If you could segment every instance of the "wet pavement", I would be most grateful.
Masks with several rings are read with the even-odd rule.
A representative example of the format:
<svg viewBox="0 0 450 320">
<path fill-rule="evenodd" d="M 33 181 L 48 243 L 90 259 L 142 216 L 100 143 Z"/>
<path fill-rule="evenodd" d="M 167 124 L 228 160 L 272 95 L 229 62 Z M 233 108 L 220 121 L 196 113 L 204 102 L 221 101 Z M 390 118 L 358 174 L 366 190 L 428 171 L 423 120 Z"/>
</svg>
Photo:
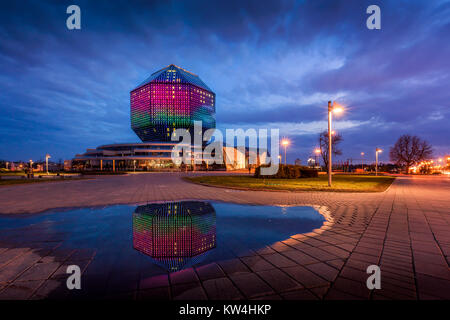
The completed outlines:
<svg viewBox="0 0 450 320">
<path fill-rule="evenodd" d="M 73 299 L 85 297 L 147 299 L 436 299 L 450 299 L 450 192 L 450 179 L 446 177 L 400 177 L 386 192 L 364 194 L 314 192 L 258 192 L 230 190 L 194 185 L 181 180 L 181 175 L 152 173 L 45 184 L 2 187 L 0 195 L 1 212 L 9 214 L 0 218 L 0 299 L 40 299 L 44 298 Z M 61 218 L 56 221 L 42 217 L 52 213 L 42 213 L 34 216 L 37 220 L 30 226 L 30 215 L 16 214 L 22 212 L 32 213 L 54 208 L 100 206 L 111 204 L 129 204 L 190 199 L 213 200 L 245 204 L 314 206 L 325 213 L 326 222 L 312 231 L 295 229 L 290 238 L 280 233 L 278 239 L 260 249 L 237 252 L 237 256 L 206 260 L 201 264 L 175 272 L 155 274 L 149 266 L 151 257 L 132 247 L 132 214 L 136 206 L 123 205 L 132 210 L 123 215 L 129 222 L 113 222 L 114 213 L 104 213 L 100 223 L 96 209 L 73 215 L 76 210 L 57 213 Z M 71 263 L 82 267 L 82 290 L 67 290 L 65 283 L 67 278 L 66 269 Z M 371 291 L 366 288 L 366 267 L 372 264 L 380 265 L 382 274 L 382 289 Z M 110 236 L 110 231 L 115 228 L 129 230 L 123 238 Z M 130 259 L 130 251 L 140 258 Z M 5 223 L 10 225 L 5 233 Z"/>
</svg>

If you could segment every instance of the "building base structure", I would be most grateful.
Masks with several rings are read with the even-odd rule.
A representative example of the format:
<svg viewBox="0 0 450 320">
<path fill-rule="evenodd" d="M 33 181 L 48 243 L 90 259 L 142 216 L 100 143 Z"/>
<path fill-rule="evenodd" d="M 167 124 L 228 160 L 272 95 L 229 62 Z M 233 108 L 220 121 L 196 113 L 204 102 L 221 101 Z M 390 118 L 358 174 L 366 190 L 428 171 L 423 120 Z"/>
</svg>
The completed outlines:
<svg viewBox="0 0 450 320">
<path fill-rule="evenodd" d="M 70 166 L 65 167 L 66 170 L 84 171 L 174 171 L 197 170 L 231 170 L 248 169 L 265 162 L 266 156 L 265 151 L 261 156 L 246 148 L 244 153 L 239 148 L 231 147 L 222 147 L 223 163 L 215 163 L 210 155 L 207 156 L 203 154 L 203 147 L 199 146 L 187 146 L 192 151 L 183 157 L 188 160 L 180 164 L 173 163 L 172 155 L 173 149 L 179 143 L 157 142 L 144 142 L 142 143 L 130 143 L 102 145 L 94 149 L 87 149 L 85 153 L 76 155 L 71 162 Z M 258 161 L 254 164 L 249 163 L 250 156 L 254 156 Z M 181 153 L 177 154 L 181 157 Z"/>
</svg>

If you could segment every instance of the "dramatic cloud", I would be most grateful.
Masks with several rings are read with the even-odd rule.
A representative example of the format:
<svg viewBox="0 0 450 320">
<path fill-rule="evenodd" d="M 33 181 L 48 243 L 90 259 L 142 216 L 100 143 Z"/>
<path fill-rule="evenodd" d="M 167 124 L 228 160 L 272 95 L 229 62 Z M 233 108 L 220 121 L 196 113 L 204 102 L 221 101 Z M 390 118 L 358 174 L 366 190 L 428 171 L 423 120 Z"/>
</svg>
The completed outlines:
<svg viewBox="0 0 450 320">
<path fill-rule="evenodd" d="M 335 127 L 344 137 L 342 159 L 357 158 L 363 150 L 369 158 L 376 146 L 388 149 L 402 133 L 418 134 L 433 144 L 437 154 L 449 153 L 450 89 L 450 1 L 381 1 L 382 30 L 368 30 L 365 26 L 367 6 L 373 1 L 348 0 L 332 1 L 133 1 L 19 1 L 3 3 L 0 13 L 0 145 L 0 159 L 22 160 L 43 158 L 46 152 L 52 154 L 52 159 L 68 159 L 88 148 L 108 143 L 139 141 L 129 127 L 129 91 L 153 72 L 172 63 L 179 65 L 199 75 L 217 94 L 217 122 L 219 128 L 280 128 L 281 135 L 288 136 L 293 142 L 288 160 L 309 158 L 317 142 L 317 134 L 326 129 L 326 105 L 328 100 L 335 100 L 346 106 L 346 112 L 335 121 Z M 66 7 L 78 3 L 82 13 L 82 30 L 70 31 L 66 28 Z M 380 159 L 388 160 L 386 151 Z"/>
</svg>

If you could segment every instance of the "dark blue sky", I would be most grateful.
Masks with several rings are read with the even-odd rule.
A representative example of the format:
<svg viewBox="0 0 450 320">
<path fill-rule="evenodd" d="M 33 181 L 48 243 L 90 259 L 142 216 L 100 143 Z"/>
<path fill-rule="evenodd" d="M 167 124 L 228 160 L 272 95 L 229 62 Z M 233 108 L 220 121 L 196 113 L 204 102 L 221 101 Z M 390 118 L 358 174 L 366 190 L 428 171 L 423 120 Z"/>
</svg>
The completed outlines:
<svg viewBox="0 0 450 320">
<path fill-rule="evenodd" d="M 67 159 L 101 144 L 138 141 L 129 124 L 129 91 L 155 71 L 173 63 L 198 74 L 216 93 L 217 122 L 219 128 L 280 128 L 282 136 L 288 136 L 293 143 L 288 152 L 288 160 L 292 162 L 297 157 L 305 161 L 317 144 L 318 133 L 326 129 L 326 105 L 328 100 L 335 100 L 347 106 L 347 111 L 334 124 L 344 138 L 342 159 L 359 158 L 360 152 L 365 152 L 367 159 L 373 159 L 375 146 L 386 150 L 380 160 L 388 160 L 388 149 L 402 133 L 416 134 L 433 144 L 436 157 L 450 152 L 450 2 L 398 0 L 386 1 L 320 1 L 248 1 L 244 0 L 208 1 L 19 1 L 1 2 L 0 19 L 0 159 L 15 160 L 41 159 L 49 152 L 54 160 Z M 77 3 L 81 8 L 82 30 L 71 31 L 66 28 L 66 7 Z M 374 3 L 381 7 L 382 30 L 366 29 L 366 7 Z"/>
</svg>

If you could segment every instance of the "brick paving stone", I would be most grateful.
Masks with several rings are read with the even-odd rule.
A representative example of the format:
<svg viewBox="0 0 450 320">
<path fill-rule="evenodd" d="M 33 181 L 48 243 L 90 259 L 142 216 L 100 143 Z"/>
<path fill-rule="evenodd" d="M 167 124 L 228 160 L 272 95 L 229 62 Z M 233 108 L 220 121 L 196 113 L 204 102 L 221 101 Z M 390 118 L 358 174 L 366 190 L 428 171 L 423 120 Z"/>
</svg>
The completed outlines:
<svg viewBox="0 0 450 320">
<path fill-rule="evenodd" d="M 255 256 L 251 257 L 245 257 L 240 259 L 254 272 L 255 272 L 266 270 L 273 269 L 276 267 L 275 266 L 266 261 L 262 256 Z M 263 256 L 266 257 L 266 255 Z"/>
<path fill-rule="evenodd" d="M 323 299 L 325 295 L 326 295 L 330 288 L 328 287 L 330 286 L 327 286 L 323 287 L 318 287 L 309 289 L 310 291 L 316 295 L 319 299 Z"/>
<path fill-rule="evenodd" d="M 308 290 L 306 289 L 302 289 L 304 290 L 299 290 L 291 292 L 282 293 L 281 295 L 283 299 L 288 300 L 318 300 L 318 297 L 316 296 Z"/>
<path fill-rule="evenodd" d="M 247 274 L 238 274 L 230 276 L 230 278 L 232 281 L 247 298 L 250 298 L 258 296 L 274 294 L 273 289 L 260 278 L 256 274 L 251 273 Z"/>
<path fill-rule="evenodd" d="M 52 280 L 47 280 L 44 282 L 42 284 L 34 293 L 31 299 L 42 299 L 51 298 L 51 296 L 57 296 L 61 298 L 67 296 L 69 290 L 66 285 L 66 280 L 64 279 L 55 280 L 51 279 Z"/>
<path fill-rule="evenodd" d="M 301 251 L 321 261 L 331 260 L 333 259 L 340 258 L 334 254 L 332 254 L 319 248 L 303 248 L 305 249 L 301 249 Z"/>
<path fill-rule="evenodd" d="M 423 262 L 419 261 L 415 261 L 414 263 L 416 272 L 447 280 L 450 280 L 450 270 L 448 266 L 443 264 L 436 264 Z"/>
<path fill-rule="evenodd" d="M 332 259 L 334 260 L 330 260 L 326 261 L 327 264 L 339 270 L 341 270 L 344 264 L 345 264 L 345 260 L 339 259 Z"/>
<path fill-rule="evenodd" d="M 292 260 L 298 264 L 305 265 L 319 262 L 320 261 L 300 251 L 289 251 L 287 252 L 283 252 L 283 255 L 287 257 Z"/>
<path fill-rule="evenodd" d="M 219 261 L 218 263 L 225 272 L 228 275 L 251 272 L 251 271 L 244 263 L 237 259 L 230 259 L 232 260 L 227 260 Z"/>
<path fill-rule="evenodd" d="M 142 290 L 138 291 L 137 296 L 137 300 L 153 300 L 151 301 L 158 300 L 166 300 L 170 299 L 170 289 L 167 285 L 166 287 L 162 287 L 150 289 Z"/>
<path fill-rule="evenodd" d="M 7 247 L 7 250 L 2 252 L 0 255 L 0 269 L 9 262 L 13 260 L 15 258 L 25 254 L 26 252 L 30 251 L 30 248 L 12 248 L 8 249 Z"/>
<path fill-rule="evenodd" d="M 335 288 L 331 288 L 333 289 L 330 289 L 326 295 L 325 294 L 324 300 L 362 300 L 363 298 L 354 295 L 344 291 L 341 291 Z"/>
<path fill-rule="evenodd" d="M 345 265 L 346 267 L 350 267 L 365 272 L 367 269 L 367 267 L 373 264 L 377 264 L 377 263 L 358 260 L 351 258 L 347 260 Z"/>
<path fill-rule="evenodd" d="M 172 285 L 171 288 L 172 296 L 174 300 L 207 300 L 207 297 L 203 289 L 200 284 L 201 283 L 192 282 L 190 283 L 185 283 L 176 285 Z"/>
<path fill-rule="evenodd" d="M 266 300 L 270 301 L 277 300 L 282 300 L 282 297 L 279 295 L 273 294 L 275 295 L 270 295 L 258 297 L 250 299 L 251 300 Z"/>
<path fill-rule="evenodd" d="M 202 282 L 203 287 L 209 299 L 218 300 L 229 300 L 242 299 L 243 297 L 239 291 L 229 279 L 225 277 L 218 278 L 207 280 Z"/>
<path fill-rule="evenodd" d="M 366 285 L 366 282 L 356 281 L 351 280 L 343 278 L 338 278 L 333 284 L 333 285 L 332 289 L 336 289 L 340 291 L 342 291 L 353 296 L 356 296 L 360 298 L 367 299 L 369 298 L 370 292 Z M 329 298 L 328 293 L 326 297 L 327 298 Z M 330 291 L 332 291 L 331 288 Z"/>
<path fill-rule="evenodd" d="M 295 250 L 295 249 L 288 245 L 280 241 L 275 243 L 269 246 L 271 247 L 271 248 L 278 252 L 288 251 L 291 250 Z"/>
<path fill-rule="evenodd" d="M 77 262 L 81 261 L 90 260 L 94 257 L 96 253 L 95 250 L 89 249 L 84 249 L 82 250 L 76 250 L 75 253 L 74 251 L 70 257 L 71 260 Z"/>
<path fill-rule="evenodd" d="M 310 245 L 314 247 L 319 247 L 328 245 L 329 244 L 323 241 L 318 240 L 315 238 L 308 238 L 308 239 L 301 241 L 304 243 Z"/>
<path fill-rule="evenodd" d="M 214 263 L 209 264 L 197 267 L 195 269 L 200 280 L 202 281 L 210 279 L 219 278 L 224 277 L 225 275 L 223 271 L 221 269 L 218 264 Z"/>
<path fill-rule="evenodd" d="M 300 266 L 296 266 L 292 267 L 284 268 L 282 270 L 288 274 L 297 281 L 301 284 L 307 288 L 311 288 L 325 286 L 329 285 L 329 281 L 326 280 L 322 278 L 310 271 L 304 267 Z"/>
<path fill-rule="evenodd" d="M 319 248 L 330 253 L 336 256 L 337 257 L 344 259 L 348 258 L 348 257 L 350 254 L 351 253 L 347 251 L 334 246 L 326 245 L 328 246 L 323 246 Z"/>
<path fill-rule="evenodd" d="M 272 270 L 261 271 L 257 273 L 261 278 L 273 288 L 275 292 L 282 292 L 290 290 L 303 288 L 303 286 L 291 278 L 285 273 L 279 269 L 270 269 Z"/>
<path fill-rule="evenodd" d="M 359 269 L 351 267 L 350 267 L 346 265 L 341 271 L 339 276 L 348 279 L 360 282 L 365 282 L 369 276 L 366 272 L 366 270 L 364 269 Z M 383 272 L 382 270 L 382 274 L 383 276 Z"/>
<path fill-rule="evenodd" d="M 378 263 L 379 259 L 378 257 L 366 254 L 362 254 L 357 252 L 353 252 L 350 256 L 349 260 L 357 260 L 368 264 L 369 265 Z"/>
<path fill-rule="evenodd" d="M 36 263 L 41 257 L 33 251 L 27 251 L 26 253 L 15 258 L 2 268 L 0 270 L 0 282 L 12 281 L 22 273 Z"/>
<path fill-rule="evenodd" d="M 184 270 L 179 271 L 172 273 L 170 273 L 170 283 L 173 284 L 177 284 L 193 282 L 198 282 L 199 280 L 193 269 L 186 269 Z"/>
<path fill-rule="evenodd" d="M 306 268 L 318 275 L 324 279 L 331 282 L 334 281 L 337 276 L 339 272 L 338 270 L 330 266 L 325 263 L 318 263 L 314 264 L 306 265 L 305 268 Z"/>
<path fill-rule="evenodd" d="M 20 275 L 16 280 L 17 281 L 36 280 L 45 280 L 47 279 L 59 268 L 60 264 L 59 262 L 52 262 L 48 263 L 37 263 Z"/>
<path fill-rule="evenodd" d="M 417 299 L 416 294 L 416 290 L 414 286 L 408 289 L 401 286 L 394 285 L 388 282 L 386 282 L 384 278 L 383 278 L 381 286 L 381 289 L 375 291 L 379 292 L 378 291 L 382 294 L 387 297 L 391 297 L 393 299 Z M 393 297 L 396 296 L 398 297 Z"/>
<path fill-rule="evenodd" d="M 30 281 L 16 282 L 9 285 L 0 292 L 0 300 L 25 300 L 30 298 L 34 292 L 44 281 L 40 280 L 33 280 L 35 281 Z"/>
<path fill-rule="evenodd" d="M 259 255 L 269 254 L 276 253 L 276 251 L 270 247 L 269 246 L 265 246 L 267 247 L 264 247 L 260 249 L 256 250 L 256 253 Z"/>
<path fill-rule="evenodd" d="M 287 258 L 284 255 L 277 253 L 273 254 L 264 255 L 263 258 L 271 263 L 275 266 L 279 268 L 293 266 L 297 265 L 295 262 Z"/>
<path fill-rule="evenodd" d="M 159 275 L 141 278 L 139 281 L 139 290 L 143 290 L 156 288 L 161 287 L 168 287 L 169 285 L 169 276 L 166 274 L 161 274 L 163 275 Z"/>
</svg>

